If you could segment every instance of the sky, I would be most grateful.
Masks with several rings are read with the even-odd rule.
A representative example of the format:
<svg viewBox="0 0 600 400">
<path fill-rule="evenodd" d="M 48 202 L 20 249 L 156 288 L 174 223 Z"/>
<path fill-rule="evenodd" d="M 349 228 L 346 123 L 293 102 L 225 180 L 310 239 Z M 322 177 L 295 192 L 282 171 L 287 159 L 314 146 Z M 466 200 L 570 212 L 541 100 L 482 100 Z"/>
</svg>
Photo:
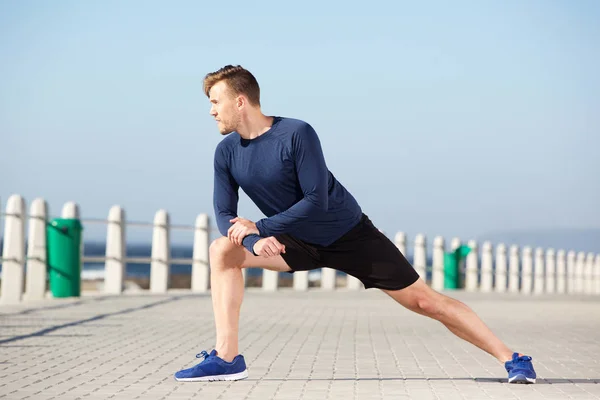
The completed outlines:
<svg viewBox="0 0 600 400">
<path fill-rule="evenodd" d="M 0 0 L 0 206 L 4 209 L 9 195 L 22 194 L 28 204 L 38 196 L 47 200 L 52 216 L 58 216 L 65 201 L 76 201 L 84 218 L 106 218 L 111 205 L 121 205 L 130 220 L 150 222 L 158 209 L 167 209 L 174 224 L 192 224 L 200 212 L 214 216 L 212 201 L 214 148 L 222 139 L 209 113 L 210 105 L 201 88 L 204 75 L 227 64 L 243 65 L 255 75 L 260 85 L 263 113 L 306 120 L 317 130 L 330 171 L 356 197 L 364 212 L 390 237 L 402 230 L 412 239 L 418 233 L 470 239 L 486 232 L 527 229 L 600 228 L 600 23 L 600 3 L 592 0 L 460 1 L 277 2 L 273 1 L 236 2 L 162 1 L 63 1 Z M 239 215 L 255 220 L 265 217 L 241 191 Z M 149 230 L 130 229 L 130 239 L 151 239 Z M 90 228 L 88 238 L 105 235 L 101 228 Z"/>
</svg>

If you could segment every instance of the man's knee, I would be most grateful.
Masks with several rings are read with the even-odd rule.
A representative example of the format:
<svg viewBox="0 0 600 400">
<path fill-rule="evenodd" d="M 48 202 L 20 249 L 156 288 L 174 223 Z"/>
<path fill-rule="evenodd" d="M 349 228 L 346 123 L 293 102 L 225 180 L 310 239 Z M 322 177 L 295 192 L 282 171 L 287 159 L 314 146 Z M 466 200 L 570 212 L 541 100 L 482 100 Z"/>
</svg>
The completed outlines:
<svg viewBox="0 0 600 400">
<path fill-rule="evenodd" d="M 221 237 L 214 240 L 210 245 L 209 250 L 210 262 L 211 268 L 217 267 L 230 266 L 228 267 L 240 266 L 243 261 L 243 248 L 237 246 L 226 237 Z"/>
<path fill-rule="evenodd" d="M 416 298 L 415 303 L 418 312 L 433 317 L 440 314 L 441 312 L 440 302 L 429 294 L 424 294 Z"/>
<path fill-rule="evenodd" d="M 420 288 L 412 293 L 411 294 L 410 298 L 405 305 L 406 307 L 415 312 L 434 318 L 442 314 L 443 310 L 443 300 L 441 295 L 427 287 L 428 288 Z"/>
</svg>

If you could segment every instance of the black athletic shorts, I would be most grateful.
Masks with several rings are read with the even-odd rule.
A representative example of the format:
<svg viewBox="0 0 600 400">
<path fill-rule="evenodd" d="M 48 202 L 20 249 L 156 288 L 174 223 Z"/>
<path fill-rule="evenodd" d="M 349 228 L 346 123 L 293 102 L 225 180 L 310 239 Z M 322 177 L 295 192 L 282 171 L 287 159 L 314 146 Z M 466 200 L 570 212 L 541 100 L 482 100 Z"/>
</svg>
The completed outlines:
<svg viewBox="0 0 600 400">
<path fill-rule="evenodd" d="M 291 272 L 317 269 L 327 267 L 344 272 L 357 278 L 364 284 L 365 288 L 377 288 L 391 290 L 398 290 L 409 286 L 418 280 L 419 275 L 394 244 L 382 233 L 375 227 L 367 215 L 363 214 L 360 222 L 344 235 L 328 247 L 307 243 L 286 234 L 275 236 L 279 241 L 286 246 L 286 253 L 280 254 L 292 270 Z"/>
</svg>

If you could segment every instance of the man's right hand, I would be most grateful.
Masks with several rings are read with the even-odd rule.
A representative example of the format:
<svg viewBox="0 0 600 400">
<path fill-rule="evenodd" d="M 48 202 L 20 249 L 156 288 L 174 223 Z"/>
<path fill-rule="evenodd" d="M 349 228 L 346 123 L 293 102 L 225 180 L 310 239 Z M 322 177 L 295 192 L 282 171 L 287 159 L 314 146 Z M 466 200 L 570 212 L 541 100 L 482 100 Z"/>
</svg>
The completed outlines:
<svg viewBox="0 0 600 400">
<path fill-rule="evenodd" d="M 253 247 L 254 253 L 259 256 L 268 257 L 272 257 L 280 255 L 281 253 L 285 253 L 285 246 L 278 241 L 275 237 L 271 236 L 266 238 L 261 239 L 255 243 Z"/>
</svg>

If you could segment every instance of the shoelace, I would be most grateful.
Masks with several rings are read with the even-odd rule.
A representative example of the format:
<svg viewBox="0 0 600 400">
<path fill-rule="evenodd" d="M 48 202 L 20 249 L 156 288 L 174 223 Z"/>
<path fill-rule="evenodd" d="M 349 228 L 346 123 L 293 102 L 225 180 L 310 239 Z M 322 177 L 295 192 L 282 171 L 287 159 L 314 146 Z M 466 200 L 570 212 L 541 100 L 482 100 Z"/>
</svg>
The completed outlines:
<svg viewBox="0 0 600 400">
<path fill-rule="evenodd" d="M 513 361 L 513 366 L 516 367 L 529 367 L 530 363 L 530 361 L 533 359 L 529 356 L 520 356 Z"/>
<path fill-rule="evenodd" d="M 209 356 L 210 356 L 208 352 L 204 350 L 202 352 L 196 355 L 196 358 L 204 358 L 205 361 Z"/>
</svg>

